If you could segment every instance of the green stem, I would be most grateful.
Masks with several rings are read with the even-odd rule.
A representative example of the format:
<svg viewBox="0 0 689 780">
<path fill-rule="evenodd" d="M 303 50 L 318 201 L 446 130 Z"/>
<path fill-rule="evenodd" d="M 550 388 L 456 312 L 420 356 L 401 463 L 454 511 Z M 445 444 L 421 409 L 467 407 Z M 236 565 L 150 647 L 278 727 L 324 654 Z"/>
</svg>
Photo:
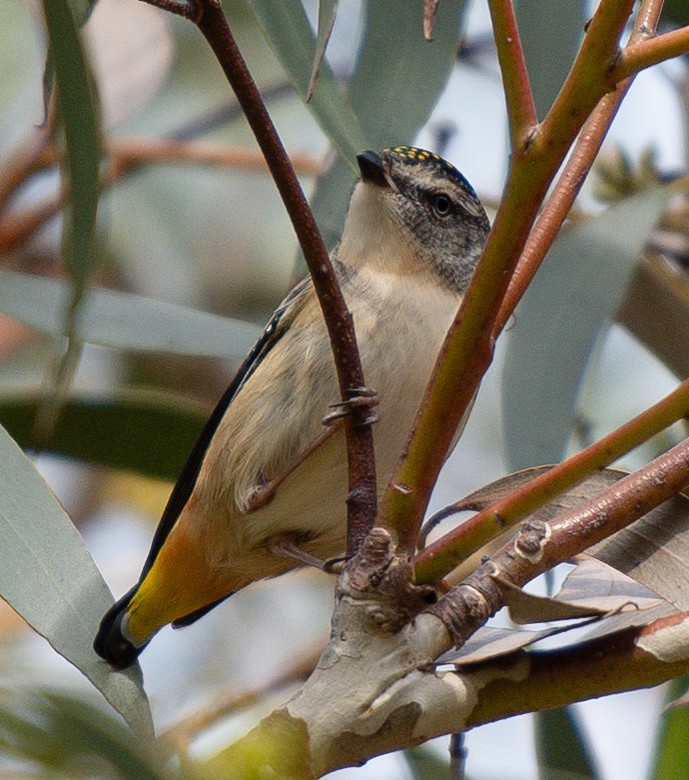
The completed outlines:
<svg viewBox="0 0 689 780">
<path fill-rule="evenodd" d="M 379 522 L 395 534 L 402 549 L 412 553 L 429 497 L 459 424 L 470 404 L 480 381 L 492 359 L 494 330 L 500 308 L 530 230 L 550 184 L 586 119 L 609 88 L 606 77 L 613 62 L 620 34 L 633 4 L 633 0 L 602 3 L 591 22 L 584 42 L 564 86 L 542 125 L 513 149 L 506 189 L 481 260 L 439 357 L 405 454 L 383 496 Z M 508 54 L 505 49 L 500 67 L 509 67 L 505 80 L 511 82 L 519 69 L 517 61 L 507 66 Z M 500 7 L 497 3 L 493 7 L 494 12 Z"/>
<path fill-rule="evenodd" d="M 654 38 L 631 45 L 622 50 L 610 75 L 613 83 L 666 60 L 685 54 L 689 51 L 689 26 L 687 26 L 664 34 Z"/>
<path fill-rule="evenodd" d="M 512 1 L 508 0 L 488 0 L 495 40 L 502 76 L 506 102 L 512 147 L 517 149 L 526 139 L 526 135 L 538 122 L 533 96 L 529 81 L 524 54 L 520 38 Z"/>
</svg>

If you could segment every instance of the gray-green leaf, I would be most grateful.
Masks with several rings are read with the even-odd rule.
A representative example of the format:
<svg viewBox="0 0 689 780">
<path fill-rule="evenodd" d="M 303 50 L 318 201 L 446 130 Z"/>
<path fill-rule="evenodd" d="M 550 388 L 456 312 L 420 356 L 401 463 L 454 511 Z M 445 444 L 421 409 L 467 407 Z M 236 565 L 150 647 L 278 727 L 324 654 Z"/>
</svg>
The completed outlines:
<svg viewBox="0 0 689 780">
<path fill-rule="evenodd" d="M 112 597 L 75 527 L 37 471 L 4 429 L 0 427 L 0 468 L 3 478 L 0 494 L 0 594 L 36 631 L 47 639 L 57 652 L 79 669 L 139 734 L 152 734 L 151 717 L 138 666 L 124 672 L 115 672 L 93 652 L 92 642 L 102 615 L 113 603 Z"/>
</svg>

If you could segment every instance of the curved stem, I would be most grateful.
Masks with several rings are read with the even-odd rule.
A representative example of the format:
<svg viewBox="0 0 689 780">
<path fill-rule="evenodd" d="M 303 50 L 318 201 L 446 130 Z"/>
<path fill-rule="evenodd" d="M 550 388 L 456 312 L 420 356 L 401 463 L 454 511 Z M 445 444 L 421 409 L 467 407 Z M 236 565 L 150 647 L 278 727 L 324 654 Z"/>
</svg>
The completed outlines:
<svg viewBox="0 0 689 780">
<path fill-rule="evenodd" d="M 608 435 L 536 478 L 523 488 L 514 492 L 483 510 L 445 535 L 420 553 L 414 561 L 416 582 L 425 583 L 437 581 L 508 527 L 513 526 L 543 505 L 585 479 L 589 475 L 613 462 L 677 421 L 689 416 L 689 380 L 686 380 L 673 392 Z"/>
<path fill-rule="evenodd" d="M 365 383 L 351 315 L 348 310 L 313 215 L 270 116 L 233 36 L 220 3 L 216 0 L 197 0 L 188 4 L 196 10 L 190 16 L 210 45 L 243 110 L 247 120 L 265 157 L 296 233 L 311 275 L 330 337 L 342 398 L 346 401 L 351 390 L 364 387 Z M 348 552 L 355 550 L 372 525 L 376 514 L 376 491 L 373 437 L 367 411 L 361 407 L 347 417 L 346 432 L 349 473 L 348 514 Z M 163 7 L 168 0 L 148 0 L 151 4 Z"/>
<path fill-rule="evenodd" d="M 654 38 L 627 47 L 621 51 L 615 66 L 611 72 L 611 80 L 615 81 L 623 79 L 642 70 L 677 56 L 685 54 L 689 51 L 689 26 L 666 33 Z"/>
<path fill-rule="evenodd" d="M 494 31 L 494 35 L 502 76 L 509 123 L 512 149 L 518 147 L 526 140 L 526 136 L 530 129 L 537 125 L 538 120 L 513 5 L 512 0 L 489 0 L 489 7 Z"/>
</svg>

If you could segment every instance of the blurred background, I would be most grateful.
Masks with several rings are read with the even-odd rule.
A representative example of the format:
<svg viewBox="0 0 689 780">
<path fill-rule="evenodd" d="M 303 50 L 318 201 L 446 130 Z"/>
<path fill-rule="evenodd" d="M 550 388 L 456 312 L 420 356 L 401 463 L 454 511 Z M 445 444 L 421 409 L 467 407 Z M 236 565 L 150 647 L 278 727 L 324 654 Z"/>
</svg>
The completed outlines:
<svg viewBox="0 0 689 780">
<path fill-rule="evenodd" d="M 113 179 L 100 198 L 92 284 L 231 318 L 197 348 L 136 347 L 149 326 L 147 320 L 128 322 L 130 348 L 86 342 L 78 355 L 63 415 L 36 464 L 75 523 L 116 598 L 136 580 L 175 476 L 202 423 L 277 303 L 303 272 L 291 226 L 249 131 L 209 50 L 194 26 L 134 0 L 100 0 L 83 31 L 101 99 L 104 142 L 111 155 Z M 461 442 L 448 462 L 433 497 L 432 512 L 512 469 L 554 461 L 612 429 L 671 390 L 687 366 L 681 349 L 659 356 L 658 339 L 637 301 L 668 277 L 686 286 L 686 204 L 681 197 L 633 198 L 686 170 L 687 64 L 675 61 L 639 75 L 604 146 L 604 164 L 584 186 L 566 245 L 551 256 L 502 340 Z M 382 147 L 411 142 L 442 154 L 467 176 L 491 214 L 500 196 L 509 151 L 501 85 L 485 3 L 448 3 L 425 56 L 440 57 L 443 65 L 404 79 L 404 43 L 396 41 L 395 3 L 380 2 L 389 21 L 375 28 L 399 59 L 371 60 L 372 3 L 341 0 L 326 57 L 336 80 L 349 86 L 351 99 L 386 96 L 376 127 L 369 116 L 359 116 L 366 135 Z M 245 691 L 261 690 L 317 654 L 327 634 L 334 580 L 319 572 L 306 570 L 244 590 L 187 630 L 161 632 L 140 659 L 156 726 L 163 733 L 185 718 Z M 33 416 L 64 343 L 44 320 L 46 301 L 16 273 L 62 278 L 60 215 L 41 219 L 41 208 L 55 198 L 60 176 L 53 164 L 26 178 L 0 205 L 0 420 L 21 444 L 30 445 Z M 226 2 L 228 17 L 307 193 L 313 196 L 327 240 L 335 240 L 354 178 L 351 169 L 334 160 L 329 139 L 293 86 L 294 74 L 250 3 Z M 19 166 L 41 133 L 46 44 L 40 7 L 22 0 L 4 0 L 0 12 L 0 171 Z M 651 776 L 665 691 L 653 689 L 575 707 L 597 778 L 631 780 Z M 570 66 L 592 4 L 551 0 L 546 20 L 540 4 L 521 3 L 518 11 L 541 117 Z M 0 675 L 5 683 L 57 684 L 90 693 L 85 679 L 5 605 L 0 606 Z M 538 778 L 534 718 L 522 717 L 477 729 L 465 737 L 470 778 Z M 440 739 L 420 754 L 385 756 L 333 778 L 444 777 L 448 739 Z M 201 754 L 229 736 L 242 733 L 290 692 L 289 684 L 238 709 L 217 729 L 191 746 Z M 620 464 L 632 468 L 670 445 L 681 434 L 672 430 Z M 689 22 L 688 3 L 668 5 L 667 24 Z M 411 2 L 407 14 L 421 37 L 421 9 Z M 306 0 L 304 9 L 315 30 L 318 26 L 317 2 Z M 133 434 L 124 445 L 116 438 L 123 425 Z M 601 220 L 593 244 L 586 225 Z M 660 329 L 664 312 L 655 311 L 651 318 Z M 146 412 L 132 422 L 131 408 Z"/>
</svg>

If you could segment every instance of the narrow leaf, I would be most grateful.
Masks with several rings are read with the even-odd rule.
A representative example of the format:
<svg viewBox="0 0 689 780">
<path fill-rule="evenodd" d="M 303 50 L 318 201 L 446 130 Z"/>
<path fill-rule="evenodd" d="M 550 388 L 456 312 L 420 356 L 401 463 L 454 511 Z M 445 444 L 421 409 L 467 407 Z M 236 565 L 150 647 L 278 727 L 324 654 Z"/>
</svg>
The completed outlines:
<svg viewBox="0 0 689 780">
<path fill-rule="evenodd" d="M 612 319 L 626 288 L 648 234 L 666 205 L 670 192 L 668 187 L 656 187 L 625 200 L 602 215 L 570 229 L 559 237 L 517 310 L 514 329 L 510 331 L 503 374 L 503 415 L 507 453 L 513 466 L 521 468 L 539 463 L 560 461 L 575 417 L 577 395 L 593 343 L 603 327 Z"/>
<path fill-rule="evenodd" d="M 310 101 L 315 91 L 320 70 L 335 22 L 339 0 L 319 0 L 318 13 L 318 27 L 316 43 L 316 50 L 311 77 L 309 83 L 306 96 L 306 102 Z"/>
<path fill-rule="evenodd" d="M 584 3 L 570 0 L 550 0 L 549 11 L 553 24 L 543 24 L 542 8 L 535 4 L 527 2 L 516 2 L 515 9 L 530 82 L 538 115 L 542 119 L 548 111 L 564 82 L 577 51 L 584 31 Z"/>
<path fill-rule="evenodd" d="M 210 357 L 243 357 L 261 333 L 261 328 L 254 324 L 190 309 L 177 305 L 126 293 L 96 288 L 92 288 L 80 315 L 80 337 L 85 341 L 105 346 L 145 352 L 165 352 Z M 64 281 L 22 273 L 0 271 L 0 310 L 24 322 L 37 330 L 57 336 L 66 335 L 62 313 L 70 295 L 69 285 Z"/>
<path fill-rule="evenodd" d="M 172 780 L 178 774 L 165 767 L 161 753 L 151 741 L 137 737 L 122 722 L 85 699 L 63 693 L 20 689 L 0 689 L 0 754 L 13 760 L 22 760 L 28 763 L 26 770 L 39 768 L 41 777 L 77 777 L 74 766 L 91 767 L 88 777 L 116 777 L 122 780 Z"/>
<path fill-rule="evenodd" d="M 283 0 L 278 3 L 268 0 L 245 0 L 270 45 L 301 98 L 306 100 L 316 55 L 316 41 L 302 4 L 300 0 Z M 365 147 L 365 137 L 355 115 L 343 97 L 328 62 L 322 59 L 317 88 L 307 105 L 324 132 L 353 172 L 355 168 L 355 155 Z"/>
<path fill-rule="evenodd" d="M 585 778 L 593 780 L 598 776 L 588 743 L 584 734 L 578 725 L 575 713 L 571 707 L 536 712 L 535 719 L 537 758 L 539 773 L 539 780 L 561 780 L 565 778 Z"/>
<path fill-rule="evenodd" d="M 116 397 L 88 394 L 75 394 L 65 405 L 47 446 L 48 451 L 88 462 L 169 480 L 176 479 L 203 426 L 207 416 L 206 411 L 186 401 L 159 393 L 128 390 L 120 393 Z M 39 392 L 35 390 L 17 397 L 0 397 L 0 421 L 23 448 L 33 448 L 32 425 L 39 402 Z"/>
<path fill-rule="evenodd" d="M 115 674 L 93 651 L 92 642 L 101 617 L 113 602 L 109 591 L 75 527 L 37 471 L 4 429 L 0 428 L 0 469 L 3 475 L 3 488 L 0 492 L 0 595 L 39 633 L 47 639 L 57 652 L 79 669 L 138 733 L 151 734 L 152 728 L 149 706 L 141 683 L 139 667 Z"/>
<path fill-rule="evenodd" d="M 79 360 L 81 348 L 78 338 L 79 311 L 94 263 L 94 240 L 99 192 L 100 141 L 99 110 L 94 84 L 78 31 L 78 24 L 89 15 L 91 4 L 73 1 L 78 18 L 73 17 L 73 9 L 67 0 L 44 0 L 43 4 L 56 89 L 56 105 L 64 136 L 66 150 L 63 177 L 68 198 L 62 223 L 62 251 L 64 263 L 72 282 L 72 293 L 64 314 L 68 343 L 62 355 L 57 355 L 51 373 L 51 387 L 37 419 L 37 429 L 42 437 L 46 437 L 54 425 L 62 402 L 66 396 Z"/>
<path fill-rule="evenodd" d="M 665 712 L 660 720 L 652 768 L 648 774 L 649 780 L 674 780 L 681 777 L 686 773 L 687 761 L 687 744 L 689 744 L 689 706 L 671 708 Z M 689 678 L 685 676 L 671 682 L 667 690 L 670 702 L 686 693 Z"/>
</svg>

